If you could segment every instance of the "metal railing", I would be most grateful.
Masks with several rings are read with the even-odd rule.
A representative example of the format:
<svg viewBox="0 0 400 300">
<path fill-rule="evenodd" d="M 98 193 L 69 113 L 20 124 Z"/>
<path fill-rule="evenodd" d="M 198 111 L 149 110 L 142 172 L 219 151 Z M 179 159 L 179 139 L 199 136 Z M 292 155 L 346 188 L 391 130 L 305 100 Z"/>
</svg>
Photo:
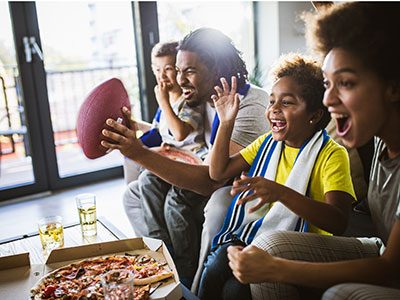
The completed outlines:
<svg viewBox="0 0 400 300">
<path fill-rule="evenodd" d="M 52 124 L 56 146 L 77 142 L 75 130 L 79 109 L 87 94 L 96 86 L 102 82 L 110 78 L 115 77 L 119 78 L 124 84 L 130 99 L 134 101 L 138 112 L 140 111 L 139 94 L 136 65 L 126 65 L 122 66 L 112 66 L 108 67 L 61 71 L 52 71 L 46 70 L 47 89 L 51 115 Z M 0 143 L 6 137 L 11 141 L 11 149 L 5 150 L 3 145 L 3 153 L 11 152 L 15 152 L 15 143 L 20 142 L 26 142 L 26 132 L 21 132 L 20 128 L 26 128 L 23 100 L 20 91 L 21 91 L 18 72 L 16 66 L 11 66 L 6 71 L 7 77 L 5 81 L 2 77 L 3 94 L 0 104 Z M 1 134 L 2 131 L 9 134 Z"/>
</svg>

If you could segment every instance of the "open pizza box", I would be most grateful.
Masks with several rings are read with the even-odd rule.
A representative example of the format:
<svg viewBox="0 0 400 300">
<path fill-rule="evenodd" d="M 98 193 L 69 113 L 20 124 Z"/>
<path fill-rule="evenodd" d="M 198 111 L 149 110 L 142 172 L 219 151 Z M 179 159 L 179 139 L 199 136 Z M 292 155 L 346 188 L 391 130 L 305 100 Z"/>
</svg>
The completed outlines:
<svg viewBox="0 0 400 300">
<path fill-rule="evenodd" d="M 166 281 L 151 294 L 150 299 L 155 299 L 176 300 L 182 298 L 182 290 L 179 283 L 179 277 L 172 258 L 165 245 L 162 241 L 150 238 L 135 238 L 129 239 L 65 248 L 56 249 L 52 251 L 44 265 L 30 265 L 29 253 L 24 253 L 16 255 L 0 257 L 0 299 L 30 299 L 30 290 L 41 277 L 53 270 L 70 263 L 92 257 L 111 255 L 118 255 L 141 253 L 148 253 L 156 258 L 164 258 L 170 269 L 174 272 L 174 277 Z"/>
</svg>

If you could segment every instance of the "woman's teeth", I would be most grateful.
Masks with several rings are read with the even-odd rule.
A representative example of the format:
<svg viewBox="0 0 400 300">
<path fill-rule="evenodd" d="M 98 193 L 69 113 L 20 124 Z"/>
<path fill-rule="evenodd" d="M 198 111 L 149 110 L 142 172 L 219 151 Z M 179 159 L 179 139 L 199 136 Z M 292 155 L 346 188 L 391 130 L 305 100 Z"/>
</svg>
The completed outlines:
<svg viewBox="0 0 400 300">
<path fill-rule="evenodd" d="M 346 118 L 350 117 L 346 114 L 332 113 L 331 112 L 331 117 L 334 119 L 339 119 Z"/>
</svg>

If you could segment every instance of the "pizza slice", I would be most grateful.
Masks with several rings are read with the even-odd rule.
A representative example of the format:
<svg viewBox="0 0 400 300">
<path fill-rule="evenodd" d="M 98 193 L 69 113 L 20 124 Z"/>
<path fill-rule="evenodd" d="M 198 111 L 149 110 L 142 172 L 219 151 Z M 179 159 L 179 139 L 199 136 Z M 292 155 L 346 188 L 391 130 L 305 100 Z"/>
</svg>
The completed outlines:
<svg viewBox="0 0 400 300">
<path fill-rule="evenodd" d="M 145 285 L 161 281 L 168 278 L 173 277 L 173 272 L 168 270 L 165 268 L 166 264 L 157 262 L 153 257 L 147 255 L 140 255 L 135 258 L 134 269 L 134 285 Z"/>
<path fill-rule="evenodd" d="M 173 147 L 166 148 L 162 147 L 158 147 L 154 148 L 151 148 L 152 150 L 157 152 L 161 155 L 165 156 L 173 160 L 189 164 L 199 165 L 202 164 L 202 160 L 198 157 L 192 152 L 186 150 L 180 149 Z"/>
</svg>

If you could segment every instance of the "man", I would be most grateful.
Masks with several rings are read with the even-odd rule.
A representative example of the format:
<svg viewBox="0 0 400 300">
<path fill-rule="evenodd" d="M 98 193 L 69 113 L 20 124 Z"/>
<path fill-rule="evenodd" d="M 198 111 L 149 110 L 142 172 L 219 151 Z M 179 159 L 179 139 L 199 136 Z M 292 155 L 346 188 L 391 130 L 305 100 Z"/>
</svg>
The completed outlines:
<svg viewBox="0 0 400 300">
<path fill-rule="evenodd" d="M 140 236 L 149 236 L 157 238 L 168 236 L 172 245 L 172 250 L 176 265 L 183 282 L 189 286 L 197 267 L 197 261 L 199 245 L 199 238 L 197 233 L 188 231 L 195 223 L 199 228 L 202 212 L 205 204 L 204 197 L 208 197 L 226 183 L 213 181 L 209 176 L 208 159 L 206 158 L 203 165 L 191 165 L 171 160 L 152 151 L 142 145 L 135 137 L 135 132 L 112 120 L 107 120 L 107 124 L 113 128 L 114 132 L 104 130 L 104 135 L 112 139 L 115 143 L 102 142 L 103 146 L 113 149 L 119 149 L 121 153 L 172 185 L 197 193 L 199 197 L 195 199 L 185 199 L 187 203 L 165 203 L 164 211 L 158 213 L 158 218 L 165 223 L 152 228 L 145 221 L 142 211 L 142 197 L 148 197 L 155 202 L 164 200 L 157 198 L 157 194 L 152 192 L 151 183 L 142 181 L 143 175 L 129 185 L 124 197 L 124 204 L 127 215 L 136 233 Z M 233 45 L 231 39 L 216 30 L 207 28 L 201 28 L 187 35 L 181 42 L 178 48 L 176 64 L 177 72 L 177 80 L 183 91 L 183 95 L 189 105 L 201 102 L 206 103 L 205 125 L 205 139 L 210 149 L 219 123 L 212 105 L 211 95 L 215 93 L 214 86 L 219 85 L 221 76 L 230 81 L 232 75 L 237 77 L 238 91 L 241 95 L 239 112 L 237 116 L 230 144 L 230 155 L 238 152 L 267 130 L 267 124 L 264 114 L 267 104 L 267 96 L 266 92 L 247 83 L 248 72 L 239 52 Z M 208 251 L 209 236 L 217 232 L 224 217 L 218 219 L 218 224 L 211 225 L 212 233 L 205 228 L 205 252 Z M 225 191 L 220 194 L 231 199 L 230 195 Z M 225 216 L 225 209 L 221 214 Z"/>
</svg>

